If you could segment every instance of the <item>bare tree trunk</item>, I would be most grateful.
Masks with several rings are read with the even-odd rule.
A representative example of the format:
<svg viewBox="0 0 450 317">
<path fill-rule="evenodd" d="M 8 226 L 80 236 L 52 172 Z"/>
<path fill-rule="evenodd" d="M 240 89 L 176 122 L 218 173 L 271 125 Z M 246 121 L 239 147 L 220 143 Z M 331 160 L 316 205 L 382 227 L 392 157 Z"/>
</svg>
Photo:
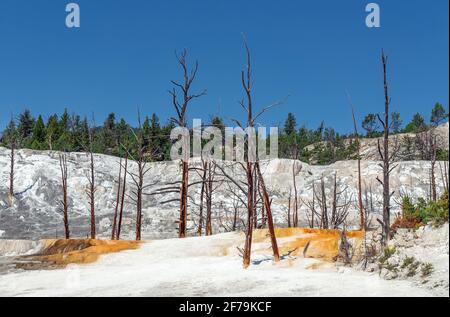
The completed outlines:
<svg viewBox="0 0 450 317">
<path fill-rule="evenodd" d="M 180 208 L 179 231 L 179 238 L 184 238 L 186 237 L 187 225 L 187 201 L 188 193 L 189 175 L 189 171 L 188 162 L 183 161 L 182 164 L 182 182 L 181 187 Z"/>
<path fill-rule="evenodd" d="M 10 177 L 9 182 L 10 180 L 9 193 L 8 198 L 10 207 L 13 207 L 14 201 L 14 188 L 15 168 L 15 140 L 12 140 L 11 143 L 10 163 Z"/>
<path fill-rule="evenodd" d="M 288 200 L 288 211 L 287 216 L 288 224 L 288 228 L 291 228 L 292 227 L 291 222 L 291 197 L 292 199 L 291 194 L 292 196 L 291 191 L 290 189 Z"/>
<path fill-rule="evenodd" d="M 331 222 L 334 225 L 336 223 L 337 211 L 337 173 L 335 173 L 334 178 L 333 197 L 332 205 Z M 332 229 L 336 229 L 338 228 L 334 228 Z"/>
<path fill-rule="evenodd" d="M 214 177 L 212 167 L 212 163 L 208 161 L 207 166 L 207 172 L 206 193 L 206 197 L 207 217 L 206 222 L 207 230 L 206 235 L 209 236 L 213 234 L 212 225 L 212 206 L 213 184 L 213 179 Z"/>
<path fill-rule="evenodd" d="M 246 238 L 244 248 L 243 262 L 244 268 L 248 268 L 251 263 L 251 249 L 252 245 L 253 223 L 253 218 L 254 220 L 253 213 L 254 209 L 253 180 L 253 171 L 254 167 L 252 163 L 247 162 L 247 166 L 246 170 L 248 187 L 247 210 L 248 215 L 247 216 L 247 227 Z"/>
<path fill-rule="evenodd" d="M 236 231 L 237 227 L 238 210 L 238 206 L 235 206 L 234 209 L 233 218 L 232 231 Z"/>
<path fill-rule="evenodd" d="M 436 177 L 435 174 L 435 169 L 437 154 L 437 141 L 435 136 L 434 136 L 432 131 L 430 131 L 431 151 L 431 187 L 432 201 L 436 202 L 437 200 Z"/>
<path fill-rule="evenodd" d="M 355 116 L 354 109 L 349 96 L 350 104 L 351 102 L 352 111 L 352 115 L 354 127 L 354 131 L 357 144 L 357 154 L 358 176 L 358 205 L 360 216 L 360 230 L 364 230 L 366 229 L 365 222 L 366 224 L 365 217 L 365 213 L 363 205 L 362 192 L 362 182 L 361 169 L 360 142 L 359 137 L 356 120 Z"/>
<path fill-rule="evenodd" d="M 177 54 L 177 60 L 183 71 L 183 79 L 182 83 L 171 81 L 175 88 L 169 92 L 172 97 L 172 102 L 178 117 L 172 119 L 181 127 L 186 127 L 186 114 L 189 104 L 192 100 L 206 95 L 206 90 L 198 94 L 191 94 L 190 92 L 191 86 L 196 77 L 198 69 L 198 62 L 196 62 L 192 71 L 189 71 L 186 59 L 188 51 L 184 50 L 179 57 Z M 182 181 L 180 191 L 180 207 L 179 230 L 179 238 L 185 238 L 187 231 L 187 204 L 189 181 L 189 164 L 183 160 L 182 165 Z M 177 92 L 176 88 L 180 89 L 182 93 L 181 101 L 178 100 Z"/>
<path fill-rule="evenodd" d="M 96 239 L 96 234 L 95 213 L 95 190 L 96 192 L 95 183 L 95 172 L 94 174 L 95 169 L 94 160 L 92 151 L 90 151 L 90 171 L 89 192 L 88 196 L 89 194 L 90 203 L 89 201 L 90 209 L 90 217 L 91 235 L 91 239 Z"/>
<path fill-rule="evenodd" d="M 314 181 L 313 184 L 313 193 L 312 208 L 311 225 L 312 230 L 315 226 L 315 220 L 314 222 L 315 218 L 315 212 L 316 214 L 315 205 L 315 190 Z"/>
<path fill-rule="evenodd" d="M 127 173 L 128 167 L 128 147 L 126 150 L 124 168 L 124 176 L 122 188 L 122 193 L 121 198 L 120 209 L 118 226 L 117 231 L 117 240 L 120 240 L 120 236 L 121 232 L 123 215 L 124 206 L 126 190 Z"/>
<path fill-rule="evenodd" d="M 325 187 L 325 182 L 323 177 L 322 175 L 321 184 L 321 197 L 322 213 L 322 217 L 321 221 L 322 225 L 322 229 L 329 229 L 328 212 L 327 201 Z"/>
<path fill-rule="evenodd" d="M 271 209 L 271 204 L 265 183 L 261 172 L 259 163 L 256 163 L 255 169 L 259 180 L 259 184 L 261 188 L 263 194 L 263 198 L 264 204 L 267 214 L 267 218 L 269 229 L 271 239 L 271 243 L 274 256 L 274 261 L 277 262 L 280 260 L 279 252 L 275 232 L 272 214 Z"/>
<path fill-rule="evenodd" d="M 66 239 L 70 239 L 69 221 L 68 212 L 69 206 L 67 188 L 68 188 L 67 179 L 68 181 L 67 162 L 67 157 L 65 153 L 59 155 L 60 167 L 61 172 L 62 188 L 63 198 L 61 202 L 63 209 L 63 217 L 65 232 L 65 237 Z"/>
<path fill-rule="evenodd" d="M 137 198 L 136 209 L 137 213 L 136 218 L 136 241 L 140 241 L 141 239 L 141 235 L 142 215 L 142 197 L 143 177 L 143 172 L 142 167 L 140 162 L 139 165 L 139 176 L 138 185 L 136 191 L 136 200 Z"/>
<path fill-rule="evenodd" d="M 384 120 L 378 114 L 378 118 L 382 125 L 384 129 L 383 145 L 383 149 L 381 149 L 380 140 L 378 140 L 378 147 L 379 153 L 382 159 L 383 175 L 383 180 L 378 180 L 383 186 L 383 224 L 382 222 L 383 230 L 383 244 L 386 245 L 390 239 L 390 201 L 391 195 L 390 188 L 391 158 L 389 150 L 389 136 L 390 132 L 389 115 L 389 109 L 390 101 L 388 92 L 387 71 L 387 58 L 384 54 L 384 51 L 382 51 L 382 59 L 383 71 L 384 85 L 385 107 Z"/>
<path fill-rule="evenodd" d="M 443 169 L 441 163 L 439 163 L 439 164 L 441 175 L 442 184 L 445 192 L 447 192 L 449 191 L 448 176 L 447 166 L 447 162 L 444 162 L 444 167 Z"/>
<path fill-rule="evenodd" d="M 294 200 L 293 225 L 295 228 L 299 227 L 298 208 L 298 193 L 296 181 L 295 169 L 295 165 L 296 163 L 294 161 L 293 166 L 292 174 L 293 176 L 294 194 Z"/>
<path fill-rule="evenodd" d="M 200 196 L 200 202 L 199 219 L 199 223 L 198 232 L 199 236 L 202 236 L 203 226 L 203 220 L 204 222 L 203 215 L 203 210 L 204 204 L 203 206 L 204 200 L 205 188 L 207 168 L 207 163 L 205 162 L 203 163 L 202 164 L 203 169 L 202 180 L 202 184 Z"/>
<path fill-rule="evenodd" d="M 259 196 L 262 197 L 263 203 L 261 207 L 261 227 L 263 230 L 266 226 L 268 219 L 266 213 L 266 206 L 264 202 L 264 195 L 261 191 L 261 186 L 259 186 Z"/>
<path fill-rule="evenodd" d="M 120 158 L 119 165 L 119 172 L 118 185 L 116 199 L 116 203 L 114 216 L 112 230 L 111 240 L 116 240 L 117 234 L 116 230 L 117 228 L 117 221 L 118 213 L 120 202 L 120 198 L 122 178 L 122 158 Z"/>
<path fill-rule="evenodd" d="M 253 193 L 254 209 L 253 213 L 254 217 L 253 223 L 254 227 L 254 229 L 257 229 L 258 227 L 258 215 L 257 211 L 258 199 L 258 181 L 257 174 L 255 171 L 254 175 L 253 186 Z"/>
<path fill-rule="evenodd" d="M 148 151 L 146 141 L 144 138 L 142 125 L 141 122 L 140 112 L 138 110 L 138 119 L 139 127 L 137 133 L 132 129 L 130 130 L 133 134 L 137 144 L 137 157 L 136 161 L 138 169 L 136 173 L 128 172 L 134 184 L 135 188 L 132 193 L 133 193 L 132 201 L 136 204 L 136 241 L 141 241 L 142 218 L 142 214 L 143 202 L 142 197 L 144 189 L 148 186 L 144 186 L 144 180 L 145 176 L 150 169 L 146 167 L 147 163 L 147 154 L 150 153 L 150 156 L 153 157 L 152 153 Z M 128 156 L 132 158 L 132 155 L 127 150 Z"/>
</svg>

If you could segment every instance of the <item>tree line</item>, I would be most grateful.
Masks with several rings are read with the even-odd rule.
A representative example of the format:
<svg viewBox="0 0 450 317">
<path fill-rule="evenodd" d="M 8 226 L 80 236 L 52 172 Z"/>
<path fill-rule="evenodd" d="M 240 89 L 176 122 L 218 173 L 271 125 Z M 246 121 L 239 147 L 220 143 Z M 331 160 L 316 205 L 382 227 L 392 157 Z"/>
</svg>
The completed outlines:
<svg viewBox="0 0 450 317">
<path fill-rule="evenodd" d="M 85 152 L 90 144 L 93 153 L 104 154 L 125 157 L 124 144 L 126 144 L 131 152 L 137 154 L 138 146 L 132 131 L 137 131 L 139 127 L 133 127 L 122 118 L 117 121 L 115 113 L 110 113 L 101 125 L 95 125 L 95 121 L 76 114 L 70 114 L 66 108 L 60 117 L 56 114 L 52 115 L 45 121 L 42 115 L 35 117 L 26 109 L 16 118 L 12 117 L 7 126 L 1 134 L 0 144 L 10 148 L 14 140 L 16 148 L 25 148 L 35 150 L 47 150 L 69 152 Z M 311 129 L 303 125 L 299 128 L 294 113 L 289 113 L 279 133 L 279 158 L 297 159 L 310 164 L 314 158 L 314 164 L 325 165 L 342 160 L 355 159 L 358 142 L 355 137 L 355 133 L 349 134 L 341 134 L 332 127 L 327 127 L 323 121 L 316 129 Z M 162 125 L 156 113 L 145 117 L 142 123 L 142 131 L 144 143 L 154 152 L 153 161 L 160 161 L 170 160 L 170 149 L 172 142 L 169 137 L 171 130 L 175 127 L 175 123 L 170 120 Z M 391 135 L 402 133 L 422 133 L 448 120 L 448 113 L 440 103 L 436 103 L 432 109 L 429 124 L 425 120 L 423 115 L 416 113 L 410 122 L 403 127 L 403 122 L 398 112 L 392 112 L 390 118 L 392 130 Z M 364 134 L 359 134 L 357 138 L 377 138 L 382 136 L 381 126 L 376 114 L 372 113 L 365 116 L 361 124 Z M 215 116 L 205 125 L 218 127 L 224 130 L 225 124 L 222 118 Z M 448 160 L 448 153 L 441 153 L 440 160 Z M 92 142 L 88 141 L 92 135 Z"/>
</svg>

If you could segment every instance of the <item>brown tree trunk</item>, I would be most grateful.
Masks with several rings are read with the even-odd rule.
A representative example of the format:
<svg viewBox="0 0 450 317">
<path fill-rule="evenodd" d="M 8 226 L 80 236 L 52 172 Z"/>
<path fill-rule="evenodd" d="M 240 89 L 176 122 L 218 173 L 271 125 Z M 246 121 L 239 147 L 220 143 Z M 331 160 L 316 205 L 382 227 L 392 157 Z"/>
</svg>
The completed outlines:
<svg viewBox="0 0 450 317">
<path fill-rule="evenodd" d="M 322 208 L 322 229 L 329 229 L 328 213 L 327 198 L 326 199 L 325 183 L 324 179 L 322 176 L 321 183 L 321 192 L 322 198 L 321 196 L 322 202 L 321 200 Z"/>
<path fill-rule="evenodd" d="M 295 172 L 295 161 L 293 164 L 293 170 L 292 172 L 293 176 L 294 194 L 294 202 L 293 221 L 293 225 L 296 229 L 297 228 L 299 227 L 298 208 L 298 193 L 296 181 Z"/>
<path fill-rule="evenodd" d="M 181 127 L 186 127 L 186 114 L 189 104 L 192 100 L 206 95 L 206 90 L 198 94 L 191 94 L 190 91 L 191 86 L 196 77 L 199 65 L 196 61 L 194 68 L 190 71 L 189 71 L 186 59 L 188 51 L 184 50 L 181 55 L 177 55 L 178 62 L 183 70 L 183 81 L 180 83 L 173 81 L 172 82 L 175 88 L 169 92 L 172 97 L 172 102 L 178 118 L 174 118 L 175 122 Z M 180 191 L 180 207 L 179 230 L 179 238 L 185 238 L 187 233 L 187 203 L 189 180 L 189 168 L 188 163 L 183 160 L 182 163 L 182 181 Z M 179 99 L 177 95 L 177 87 L 182 93 L 182 98 Z"/>
<path fill-rule="evenodd" d="M 205 187 L 206 183 L 207 163 L 205 162 L 203 163 L 202 164 L 203 169 L 202 180 L 202 184 L 200 196 L 200 200 L 199 217 L 199 223 L 198 232 L 199 236 L 202 236 L 203 232 L 203 221 L 204 223 L 203 214 L 203 210 L 204 204 L 203 206 L 204 201 Z"/>
<path fill-rule="evenodd" d="M 89 190 L 90 206 L 90 217 L 91 235 L 91 239 L 96 239 L 96 232 L 95 213 L 95 190 L 96 192 L 95 185 L 95 177 L 94 170 L 95 170 L 93 154 L 91 150 L 90 155 L 90 186 Z"/>
<path fill-rule="evenodd" d="M 128 166 L 128 148 L 126 151 L 124 169 L 124 177 L 123 182 L 121 199 L 120 206 L 119 220 L 118 224 L 117 233 L 117 237 L 116 235 L 117 240 L 120 240 L 120 236 L 121 232 L 123 215 L 124 206 L 124 202 L 126 190 L 127 172 Z"/>
<path fill-rule="evenodd" d="M 360 216 L 360 230 L 365 230 L 366 228 L 365 211 L 364 211 L 362 195 L 362 184 L 361 167 L 360 146 L 360 142 L 355 115 L 353 105 L 351 105 L 352 107 L 352 115 L 354 127 L 354 131 L 357 144 L 357 155 L 358 177 L 358 205 Z"/>
<path fill-rule="evenodd" d="M 251 263 L 251 249 L 252 245 L 253 223 L 253 218 L 254 220 L 253 213 L 254 209 L 253 192 L 253 167 L 254 169 L 253 163 L 247 161 L 246 168 L 246 173 L 248 186 L 247 209 L 247 221 L 246 236 L 244 248 L 243 263 L 244 268 L 248 268 Z"/>
<path fill-rule="evenodd" d="M 207 230 L 206 235 L 209 236 L 213 234 L 212 223 L 212 206 L 213 184 L 213 178 L 212 163 L 208 162 L 210 163 L 207 163 L 207 168 L 208 174 L 207 172 L 206 193 L 206 197 L 207 217 L 206 222 Z"/>
<path fill-rule="evenodd" d="M 68 215 L 69 201 L 68 203 L 67 182 L 68 177 L 67 170 L 67 158 L 66 154 L 60 154 L 59 156 L 61 173 L 62 187 L 63 198 L 61 202 L 62 203 L 63 211 L 63 217 L 65 232 L 65 238 L 70 240 L 69 219 Z"/>
<path fill-rule="evenodd" d="M 382 51 L 383 76 L 384 82 L 385 108 L 384 119 L 385 120 L 381 120 L 383 124 L 384 129 L 383 146 L 383 156 L 382 154 L 383 162 L 383 242 L 385 246 L 390 239 L 390 200 L 391 196 L 390 187 L 390 167 L 389 144 L 389 127 L 389 107 L 390 101 L 388 92 L 387 71 L 387 59 Z"/>
<path fill-rule="evenodd" d="M 256 173 L 258 177 L 260 187 L 262 191 L 263 196 L 263 200 L 267 215 L 267 218 L 269 229 L 271 239 L 271 243 L 274 256 L 274 261 L 277 262 L 280 260 L 279 252 L 275 232 L 272 214 L 271 211 L 271 204 L 265 183 L 262 175 L 260 170 L 260 166 L 259 163 L 256 163 L 255 166 Z"/>
<path fill-rule="evenodd" d="M 332 207 L 331 220 L 331 224 L 333 225 L 333 229 L 337 229 L 336 225 L 335 227 L 336 222 L 337 212 L 337 174 L 336 172 L 334 178 L 333 197 Z"/>
<path fill-rule="evenodd" d="M 117 225 L 117 221 L 118 213 L 120 202 L 121 185 L 122 179 L 121 181 L 122 175 L 122 159 L 120 159 L 119 166 L 120 164 L 119 171 L 118 186 L 117 190 L 116 201 L 115 211 L 114 216 L 112 229 L 111 240 L 116 240 L 117 236 L 117 231 L 116 233 Z"/>
<path fill-rule="evenodd" d="M 436 177 L 435 174 L 435 169 L 437 154 L 437 141 L 435 135 L 434 137 L 432 132 L 429 133 L 431 133 L 430 137 L 431 145 L 431 185 L 432 201 L 436 202 L 437 200 Z"/>
<path fill-rule="evenodd" d="M 14 139 L 11 143 L 10 165 L 10 177 L 9 182 L 10 180 L 9 193 L 8 198 L 10 207 L 13 207 L 14 201 L 14 192 L 15 164 L 15 143 Z"/>
<path fill-rule="evenodd" d="M 291 189 L 289 194 L 288 201 L 288 211 L 287 215 L 288 221 L 288 228 L 291 228 L 292 227 L 291 222 Z"/>
<path fill-rule="evenodd" d="M 136 191 L 136 212 L 137 210 L 136 217 L 136 241 L 140 241 L 141 239 L 142 214 L 142 203 L 143 185 L 144 171 L 143 160 L 142 162 L 140 158 L 140 160 L 138 163 L 139 172 L 138 185 Z M 143 156 L 143 152 L 142 155 Z"/>
<path fill-rule="evenodd" d="M 182 164 L 182 182 L 181 187 L 180 208 L 179 231 L 179 238 L 184 238 L 186 237 L 187 225 L 187 199 L 188 193 L 189 175 L 189 171 L 188 162 L 183 161 Z"/>
</svg>

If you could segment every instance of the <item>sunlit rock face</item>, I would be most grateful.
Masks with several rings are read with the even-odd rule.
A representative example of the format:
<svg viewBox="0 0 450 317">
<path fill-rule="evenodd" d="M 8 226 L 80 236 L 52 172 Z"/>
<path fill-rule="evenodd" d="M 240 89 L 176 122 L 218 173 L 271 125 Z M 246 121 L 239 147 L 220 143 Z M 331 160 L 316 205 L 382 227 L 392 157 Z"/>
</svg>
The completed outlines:
<svg viewBox="0 0 450 317">
<path fill-rule="evenodd" d="M 2 239 L 25 239 L 62 238 L 64 233 L 61 203 L 62 194 L 58 153 L 21 150 L 17 152 L 14 207 L 8 206 L 9 150 L 0 147 L 0 231 Z M 331 208 L 335 174 L 341 193 L 338 204 L 347 204 L 349 212 L 347 223 L 349 229 L 356 228 L 358 223 L 357 198 L 357 161 L 342 161 L 329 166 L 314 166 L 295 161 L 278 159 L 261 163 L 261 168 L 271 197 L 274 217 L 277 226 L 286 226 L 290 194 L 292 206 L 294 191 L 293 180 L 295 176 L 298 193 L 300 226 L 307 227 L 310 214 L 308 207 L 313 197 L 313 183 L 317 193 L 322 177 L 324 182 L 327 203 Z M 149 239 L 175 237 L 177 233 L 177 220 L 179 216 L 179 204 L 175 200 L 179 194 L 151 195 L 166 184 L 178 186 L 176 182 L 181 179 L 179 162 L 149 163 L 149 169 L 144 182 L 149 185 L 143 199 L 143 239 Z M 90 231 L 88 198 L 85 192 L 88 184 L 89 159 L 84 153 L 70 153 L 68 160 L 68 190 L 70 206 L 69 212 L 70 230 L 73 237 L 86 238 Z M 118 184 L 119 158 L 103 155 L 95 155 L 96 179 L 96 212 L 97 230 L 100 237 L 110 237 Z M 391 186 L 395 193 L 391 201 L 393 215 L 399 211 L 400 196 L 407 194 L 415 198 L 422 197 L 427 198 L 430 193 L 430 163 L 422 161 L 400 162 L 392 173 Z M 235 211 L 237 211 L 236 230 L 242 229 L 246 218 L 245 209 L 240 199 L 246 200 L 244 195 L 222 176 L 217 174 L 213 199 L 213 233 L 231 230 Z M 382 195 L 382 188 L 376 179 L 382 172 L 378 161 L 362 161 L 363 197 L 364 202 L 371 206 L 371 218 L 373 223 L 381 211 Z M 134 238 L 136 208 L 130 198 L 134 188 L 129 176 L 123 223 L 123 238 Z M 201 185 L 197 184 L 189 187 L 189 234 L 195 235 L 197 231 Z M 245 181 L 245 174 L 241 166 L 227 162 L 220 162 L 224 170 L 238 182 Z M 443 185 L 440 167 L 445 163 L 437 163 L 437 178 L 438 192 L 443 193 Z M 190 174 L 190 183 L 198 182 L 200 176 L 193 170 Z M 136 171 L 136 163 L 130 162 L 130 172 Z M 199 161 L 193 160 L 191 166 L 200 166 Z"/>
</svg>

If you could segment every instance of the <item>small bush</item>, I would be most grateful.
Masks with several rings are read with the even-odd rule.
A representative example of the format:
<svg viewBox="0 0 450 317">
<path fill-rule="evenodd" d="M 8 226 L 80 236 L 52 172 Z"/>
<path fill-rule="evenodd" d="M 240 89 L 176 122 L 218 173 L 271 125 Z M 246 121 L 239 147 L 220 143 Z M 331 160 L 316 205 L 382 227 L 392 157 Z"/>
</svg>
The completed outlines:
<svg viewBox="0 0 450 317">
<path fill-rule="evenodd" d="M 394 247 L 387 247 L 383 250 L 383 254 L 378 260 L 380 264 L 383 264 L 396 253 L 396 248 Z"/>
<path fill-rule="evenodd" d="M 413 264 L 416 260 L 414 257 L 406 257 L 403 262 L 401 266 L 401 269 L 404 269 L 408 267 Z"/>
<path fill-rule="evenodd" d="M 416 275 L 417 273 L 417 271 L 420 265 L 420 262 L 416 261 L 413 262 L 413 263 L 409 265 L 407 275 L 408 277 L 412 277 Z"/>
<path fill-rule="evenodd" d="M 423 263 L 421 267 L 421 276 L 424 278 L 430 276 L 434 271 L 434 266 L 430 263 Z"/>
</svg>

